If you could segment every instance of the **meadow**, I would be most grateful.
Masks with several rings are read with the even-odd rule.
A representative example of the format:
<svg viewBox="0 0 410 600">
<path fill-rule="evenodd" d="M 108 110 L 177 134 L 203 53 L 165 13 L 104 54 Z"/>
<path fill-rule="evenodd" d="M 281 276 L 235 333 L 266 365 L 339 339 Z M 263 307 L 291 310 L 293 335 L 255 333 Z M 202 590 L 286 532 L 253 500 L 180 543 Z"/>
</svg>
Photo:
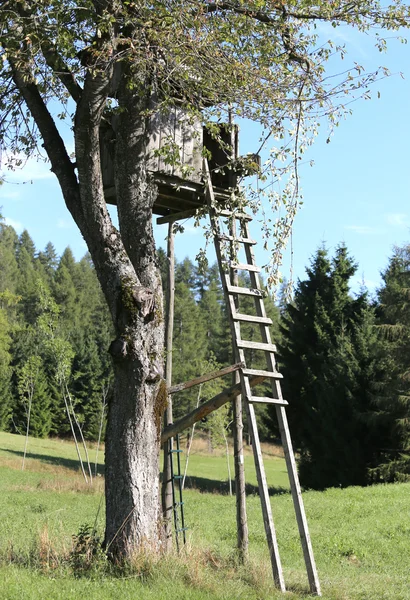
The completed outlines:
<svg viewBox="0 0 410 600">
<path fill-rule="evenodd" d="M 0 600 L 97 599 L 222 600 L 247 599 L 252 600 L 310 598 L 283 458 L 274 447 L 265 447 L 265 461 L 273 512 L 288 593 L 284 596 L 273 588 L 259 500 L 254 492 L 256 481 L 250 452 L 244 457 L 250 493 L 247 502 L 250 536 L 250 558 L 247 566 L 238 566 L 235 554 L 235 498 L 227 494 L 227 465 L 223 452 L 207 453 L 205 448 L 197 444 L 190 457 L 187 482 L 191 488 L 184 491 L 185 517 L 188 527 L 186 546 L 180 554 L 158 559 L 144 555 L 136 556 L 132 564 L 120 570 L 108 564 L 91 530 L 102 536 L 104 519 L 103 492 L 103 452 L 99 453 L 98 475 L 90 486 L 85 483 L 79 471 L 74 445 L 68 441 L 30 439 L 24 472 L 21 468 L 24 438 L 0 432 Z M 391 484 L 364 488 L 330 489 L 324 492 L 305 491 L 304 500 L 324 599 L 329 600 L 410 600 L 410 484 Z M 89 457 L 94 461 L 95 448 Z"/>
</svg>

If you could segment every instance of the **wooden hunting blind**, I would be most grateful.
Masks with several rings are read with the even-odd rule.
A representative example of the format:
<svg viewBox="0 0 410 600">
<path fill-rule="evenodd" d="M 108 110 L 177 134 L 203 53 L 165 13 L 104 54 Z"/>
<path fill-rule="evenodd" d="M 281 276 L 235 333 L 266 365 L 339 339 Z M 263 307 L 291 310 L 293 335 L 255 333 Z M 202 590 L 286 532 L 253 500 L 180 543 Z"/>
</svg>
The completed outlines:
<svg viewBox="0 0 410 600">
<path fill-rule="evenodd" d="M 251 438 L 264 524 L 274 580 L 279 590 L 286 591 L 276 536 L 255 411 L 256 404 L 270 404 L 275 408 L 288 474 L 297 523 L 311 592 L 321 596 L 320 587 L 303 502 L 286 414 L 287 400 L 283 399 L 280 382 L 282 375 L 277 371 L 276 346 L 272 343 L 270 329 L 273 321 L 267 316 L 264 300 L 266 294 L 259 276 L 261 270 L 256 264 L 253 247 L 256 243 L 251 237 L 250 223 L 253 218 L 237 206 L 237 176 L 251 172 L 247 166 L 247 157 L 238 158 L 238 128 L 233 125 L 212 124 L 209 129 L 203 128 L 201 120 L 188 115 L 181 107 L 175 107 L 165 112 L 155 113 L 149 118 L 149 141 L 146 152 L 147 165 L 158 187 L 158 196 L 153 209 L 154 213 L 160 215 L 156 222 L 169 224 L 168 245 L 169 273 L 168 296 L 168 323 L 166 341 L 167 367 L 166 383 L 168 395 L 218 377 L 235 372 L 235 384 L 173 424 L 172 401 L 168 403 L 161 440 L 165 459 L 171 457 L 164 485 L 172 487 L 171 500 L 163 504 L 165 522 L 170 506 L 174 513 L 176 540 L 179 531 L 185 533 L 182 513 L 182 527 L 177 527 L 177 511 L 183 507 L 182 496 L 177 502 L 173 480 L 177 480 L 181 492 L 181 478 L 179 460 L 180 448 L 173 448 L 173 439 L 184 429 L 227 402 L 232 402 L 234 417 L 235 459 L 238 541 L 243 523 L 237 508 L 245 503 L 245 488 L 242 434 L 242 405 L 246 411 L 248 427 Z M 231 332 L 234 364 L 221 370 L 178 385 L 172 385 L 172 340 L 174 271 L 173 238 L 173 223 L 194 215 L 199 208 L 204 208 L 209 215 Z M 101 154 L 104 188 L 107 201 L 115 205 L 114 169 L 115 137 L 115 118 L 110 127 L 101 133 Z M 252 324 L 259 332 L 259 339 L 246 339 L 246 330 L 242 324 Z M 249 354 L 250 350 L 252 355 L 258 353 L 264 367 L 255 368 Z M 262 382 L 270 382 L 265 396 L 259 395 L 257 386 Z M 178 475 L 173 472 L 172 457 L 175 452 L 178 459 Z M 252 298 L 253 306 L 243 302 L 244 297 Z M 243 272 L 246 278 L 241 283 L 237 272 Z M 258 163 L 257 157 L 251 156 L 251 163 Z"/>
<path fill-rule="evenodd" d="M 147 147 L 147 159 L 148 171 L 153 175 L 158 188 L 158 196 L 154 205 L 153 213 L 163 216 L 184 212 L 194 212 L 206 204 L 202 166 L 204 154 L 208 156 L 213 186 L 218 189 L 228 190 L 236 187 L 237 175 L 234 169 L 234 162 L 238 157 L 238 129 L 237 125 L 214 124 L 209 128 L 203 126 L 200 118 L 189 115 L 181 107 L 173 107 L 165 111 L 153 113 L 148 119 L 149 141 Z M 101 156 L 104 192 L 108 203 L 115 204 L 114 165 L 116 118 L 114 117 L 110 128 L 101 133 Z"/>
</svg>

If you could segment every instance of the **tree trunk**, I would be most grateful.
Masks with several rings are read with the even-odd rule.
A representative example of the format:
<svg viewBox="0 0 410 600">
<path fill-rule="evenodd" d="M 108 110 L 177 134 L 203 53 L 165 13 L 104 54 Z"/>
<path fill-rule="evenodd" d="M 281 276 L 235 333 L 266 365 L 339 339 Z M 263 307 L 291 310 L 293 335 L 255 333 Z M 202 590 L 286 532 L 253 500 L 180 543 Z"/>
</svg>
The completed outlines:
<svg viewBox="0 0 410 600">
<path fill-rule="evenodd" d="M 147 547 L 155 551 L 160 548 L 161 534 L 159 483 L 159 458 L 162 418 L 167 402 L 166 385 L 163 379 L 164 343 L 163 301 L 161 280 L 156 259 L 156 252 L 152 226 L 152 211 L 157 191 L 146 170 L 146 146 L 149 133 L 141 113 L 147 106 L 149 99 L 136 96 L 124 85 L 118 94 L 119 104 L 125 108 L 120 116 L 116 144 L 116 193 L 121 239 L 134 270 L 119 282 L 121 290 L 117 303 L 117 311 L 115 321 L 117 338 L 111 348 L 114 359 L 114 395 L 108 413 L 106 455 L 106 545 L 114 556 L 131 555 L 135 548 Z"/>
<path fill-rule="evenodd" d="M 115 556 L 132 555 L 132 551 L 144 545 L 153 550 L 158 550 L 160 537 L 159 524 L 159 460 L 161 415 L 156 415 L 155 395 L 152 384 L 141 384 L 139 361 L 134 360 L 115 365 L 115 379 L 113 399 L 109 406 L 106 442 L 106 542 L 109 553 Z"/>
</svg>

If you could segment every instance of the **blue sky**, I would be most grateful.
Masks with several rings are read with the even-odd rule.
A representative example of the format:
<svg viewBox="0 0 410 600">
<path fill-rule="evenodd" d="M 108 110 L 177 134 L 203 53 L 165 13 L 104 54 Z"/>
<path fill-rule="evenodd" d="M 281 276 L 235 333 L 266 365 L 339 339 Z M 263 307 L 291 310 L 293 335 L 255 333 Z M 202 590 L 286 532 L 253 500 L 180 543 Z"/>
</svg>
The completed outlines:
<svg viewBox="0 0 410 600">
<path fill-rule="evenodd" d="M 392 39 L 387 55 L 374 50 L 369 40 L 348 31 L 339 31 L 337 35 L 347 43 L 350 57 L 369 68 L 386 65 L 393 75 L 375 85 L 373 100 L 360 100 L 352 105 L 353 114 L 339 125 L 330 144 L 326 144 L 327 130 L 323 132 L 308 154 L 315 162 L 314 167 L 303 166 L 300 173 L 305 205 L 296 217 L 293 236 L 293 264 L 295 277 L 303 277 L 305 267 L 318 246 L 324 243 L 332 252 L 339 242 L 344 242 L 360 266 L 352 286 L 356 290 L 363 279 L 372 292 L 380 285 L 380 271 L 384 269 L 394 246 L 410 242 L 410 117 L 410 44 L 404 45 Z M 48 241 L 52 242 L 60 255 L 68 244 L 78 259 L 86 252 L 86 246 L 65 206 L 57 183 L 46 162 L 31 159 L 22 172 L 4 173 L 7 182 L 0 187 L 0 208 L 6 222 L 14 226 L 18 233 L 27 228 L 38 249 L 43 249 Z M 185 233 L 176 237 L 176 252 L 178 260 L 188 256 L 193 260 L 203 243 L 203 232 L 190 221 L 185 224 Z M 258 134 L 252 127 L 246 126 L 241 129 L 240 145 L 243 152 L 254 151 L 258 144 Z M 167 227 L 154 226 L 158 244 L 164 246 Z M 258 262 L 263 265 L 270 259 L 259 246 L 256 252 Z M 289 277 L 289 252 L 282 270 L 285 277 Z M 260 239 L 260 225 L 256 221 L 253 226 L 253 236 Z"/>
</svg>

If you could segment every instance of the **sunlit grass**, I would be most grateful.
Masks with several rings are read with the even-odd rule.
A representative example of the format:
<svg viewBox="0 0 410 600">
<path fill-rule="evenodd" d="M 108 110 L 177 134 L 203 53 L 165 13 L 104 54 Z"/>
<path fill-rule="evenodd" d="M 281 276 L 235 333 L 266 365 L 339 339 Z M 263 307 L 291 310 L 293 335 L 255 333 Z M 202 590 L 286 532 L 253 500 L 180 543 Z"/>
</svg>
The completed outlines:
<svg viewBox="0 0 410 600">
<path fill-rule="evenodd" d="M 111 572 L 104 562 L 81 575 L 72 568 L 73 537 L 84 523 L 96 528 L 100 536 L 104 526 L 103 477 L 96 478 L 92 486 L 85 484 L 77 465 L 75 449 L 71 443 L 57 440 L 30 440 L 26 469 L 21 472 L 22 437 L 0 433 L 0 600 L 79 598 L 104 600 L 108 598 L 169 599 L 241 599 L 258 600 L 284 598 L 273 587 L 259 499 L 257 495 L 250 495 L 247 500 L 250 536 L 250 561 L 246 568 L 238 566 L 236 556 L 235 498 L 225 494 L 200 493 L 196 488 L 184 491 L 185 517 L 189 529 L 187 546 L 179 557 L 173 555 L 167 558 L 136 557 L 134 566 L 126 572 Z M 324 598 L 330 600 L 410 600 L 410 483 L 364 488 L 333 489 L 322 492 L 308 492 L 303 495 Z M 307 579 L 290 495 L 286 492 L 271 496 L 273 512 L 289 598 L 309 597 Z M 193 476 L 215 482 L 225 481 L 227 475 L 225 456 L 206 456 L 203 446 L 198 447 L 190 458 L 189 473 Z M 281 475 L 285 472 L 283 458 L 273 458 L 266 460 L 269 485 L 278 488 Z M 246 467 L 251 479 L 251 468 Z"/>
</svg>

